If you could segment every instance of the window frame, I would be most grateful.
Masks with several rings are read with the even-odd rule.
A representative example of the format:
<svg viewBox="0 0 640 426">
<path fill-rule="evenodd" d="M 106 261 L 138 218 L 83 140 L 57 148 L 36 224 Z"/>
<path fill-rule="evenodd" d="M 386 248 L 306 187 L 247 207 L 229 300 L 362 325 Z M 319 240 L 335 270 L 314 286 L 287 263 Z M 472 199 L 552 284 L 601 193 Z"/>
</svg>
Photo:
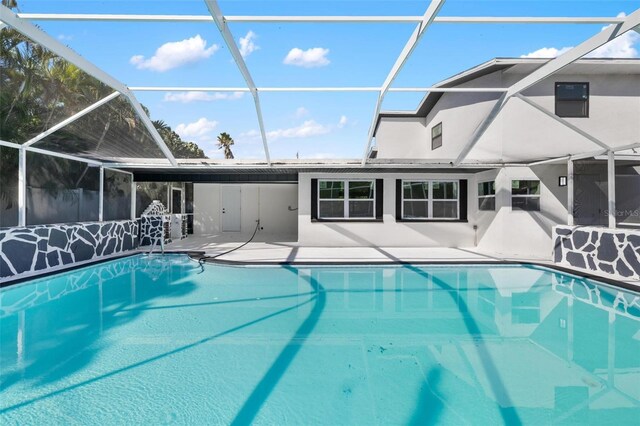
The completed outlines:
<svg viewBox="0 0 640 426">
<path fill-rule="evenodd" d="M 376 179 L 348 179 L 326 178 L 318 178 L 317 183 L 317 196 L 315 201 L 317 210 L 317 220 L 324 221 L 369 221 L 376 220 Z M 324 199 L 320 197 L 320 188 L 321 182 L 343 182 L 344 186 L 344 199 Z M 364 199 L 349 199 L 349 184 L 352 182 L 368 182 L 372 184 L 372 198 Z M 349 201 L 369 201 L 373 202 L 372 216 L 368 217 L 349 217 Z M 344 201 L 343 217 L 325 217 L 321 216 L 321 212 L 320 205 L 321 201 Z"/>
<path fill-rule="evenodd" d="M 573 82 L 559 81 L 554 83 L 554 112 L 556 116 L 564 118 L 589 118 L 590 110 L 590 82 Z M 578 100 L 573 101 L 571 100 L 558 100 L 559 85 L 586 85 L 587 99 L 582 101 L 586 102 L 585 115 L 560 115 L 558 112 L 558 102 L 577 102 Z"/>
<path fill-rule="evenodd" d="M 460 221 L 460 179 L 401 179 L 401 207 L 401 221 Z M 405 199 L 404 194 L 404 186 L 405 182 L 413 182 L 428 183 L 428 199 Z M 455 183 L 457 197 L 454 199 L 440 199 L 434 200 L 433 195 L 433 183 Z M 433 217 L 433 201 L 456 201 L 456 217 Z M 427 217 L 405 217 L 405 201 L 427 201 Z"/>
<path fill-rule="evenodd" d="M 511 205 L 511 211 L 517 211 L 528 212 L 541 211 L 542 209 L 541 197 L 542 193 L 542 181 L 538 179 L 523 178 L 525 179 L 511 179 L 511 199 L 510 197 Z M 528 181 L 538 182 L 538 186 L 539 192 L 538 194 L 513 194 L 513 181 L 525 181 L 530 182 Z M 538 203 L 538 210 L 527 210 L 518 208 L 514 209 L 513 206 L 513 201 L 514 197 L 517 198 L 538 198 L 539 202 Z"/>
<path fill-rule="evenodd" d="M 432 151 L 442 147 L 443 143 L 443 123 L 442 121 L 437 124 L 431 127 L 431 149 Z M 440 143 L 439 145 L 434 147 L 434 142 L 436 138 L 440 138 Z M 435 136 L 434 135 L 434 130 L 439 127 L 440 131 L 439 135 Z"/>
<path fill-rule="evenodd" d="M 479 181 L 478 184 L 478 191 L 477 195 L 478 201 L 478 211 L 496 211 L 496 193 L 495 180 L 491 180 L 487 181 Z M 480 185 L 486 184 L 487 183 L 493 183 L 493 194 L 489 195 L 480 195 Z M 481 205 L 480 201 L 483 199 L 487 199 L 489 198 L 493 198 L 494 200 L 494 208 L 492 209 L 481 209 L 480 206 Z"/>
</svg>

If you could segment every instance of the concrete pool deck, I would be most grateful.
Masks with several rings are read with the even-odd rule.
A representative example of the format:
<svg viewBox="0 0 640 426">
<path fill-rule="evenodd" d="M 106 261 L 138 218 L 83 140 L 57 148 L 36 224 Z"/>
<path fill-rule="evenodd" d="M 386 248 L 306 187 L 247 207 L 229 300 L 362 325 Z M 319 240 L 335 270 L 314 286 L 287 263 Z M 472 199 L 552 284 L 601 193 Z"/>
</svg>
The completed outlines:
<svg viewBox="0 0 640 426">
<path fill-rule="evenodd" d="M 328 263 L 343 262 L 360 262 L 364 263 L 375 262 L 450 262 L 454 261 L 460 262 L 500 261 L 505 259 L 478 252 L 472 249 L 436 247 L 325 247 L 303 246 L 295 242 L 251 242 L 240 249 L 220 257 L 220 260 L 240 262 L 270 263 L 293 262 L 324 262 Z M 190 237 L 166 245 L 165 249 L 169 251 L 202 251 L 208 256 L 214 256 L 239 246 L 242 242 L 219 241 L 215 238 L 205 237 Z M 539 262 L 545 259 L 534 259 Z"/>
<path fill-rule="evenodd" d="M 219 257 L 218 260 L 230 262 L 263 264 L 282 263 L 355 263 L 391 263 L 404 262 L 427 263 L 446 263 L 457 262 L 461 263 L 498 262 L 528 262 L 545 265 L 554 266 L 550 258 L 541 258 L 481 252 L 474 248 L 422 247 L 323 247 L 303 246 L 295 242 L 252 242 L 239 249 Z M 225 240 L 217 236 L 192 236 L 165 245 L 165 251 L 203 252 L 207 256 L 214 256 L 240 246 L 243 242 Z M 618 280 L 633 285 L 640 291 L 640 280 Z M 585 271 L 562 265 L 563 269 L 575 271 L 577 274 L 584 275 Z M 601 273 L 593 272 L 591 275 L 611 280 L 616 279 Z"/>
</svg>

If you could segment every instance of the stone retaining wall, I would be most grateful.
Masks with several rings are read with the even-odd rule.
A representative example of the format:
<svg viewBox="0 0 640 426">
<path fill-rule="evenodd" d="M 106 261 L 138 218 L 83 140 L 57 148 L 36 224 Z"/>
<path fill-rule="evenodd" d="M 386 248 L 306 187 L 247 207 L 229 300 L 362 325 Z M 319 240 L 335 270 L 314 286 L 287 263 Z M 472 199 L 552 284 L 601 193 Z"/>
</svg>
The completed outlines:
<svg viewBox="0 0 640 426">
<path fill-rule="evenodd" d="M 138 221 L 95 222 L 51 225 L 43 225 L 0 229 L 0 280 L 17 277 L 77 263 L 126 252 L 137 248 L 139 241 L 139 228 Z"/>
<path fill-rule="evenodd" d="M 640 280 L 640 231 L 621 229 L 613 229 L 598 227 L 561 226 L 554 227 L 553 236 L 553 245 L 554 262 L 563 265 L 571 266 L 588 271 L 603 272 L 617 278 Z"/>
</svg>

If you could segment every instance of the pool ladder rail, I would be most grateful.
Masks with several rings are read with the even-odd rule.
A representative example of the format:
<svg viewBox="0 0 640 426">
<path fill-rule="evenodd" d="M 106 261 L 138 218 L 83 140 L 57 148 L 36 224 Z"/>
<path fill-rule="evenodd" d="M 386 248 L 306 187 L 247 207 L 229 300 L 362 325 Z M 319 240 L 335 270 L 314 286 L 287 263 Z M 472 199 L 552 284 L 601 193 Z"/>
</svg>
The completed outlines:
<svg viewBox="0 0 640 426">
<path fill-rule="evenodd" d="M 165 254 L 164 241 L 164 235 L 162 235 L 161 238 L 157 239 L 152 244 L 148 253 L 148 255 L 154 254 L 153 253 L 154 248 L 157 246 L 159 239 L 161 250 L 161 254 L 163 255 Z"/>
</svg>

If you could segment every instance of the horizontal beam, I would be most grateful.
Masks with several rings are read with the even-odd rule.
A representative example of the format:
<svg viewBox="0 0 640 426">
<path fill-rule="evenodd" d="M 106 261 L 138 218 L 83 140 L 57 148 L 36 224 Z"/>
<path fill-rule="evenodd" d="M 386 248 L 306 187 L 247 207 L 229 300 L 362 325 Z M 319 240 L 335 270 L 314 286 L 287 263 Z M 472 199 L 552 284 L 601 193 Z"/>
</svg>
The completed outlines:
<svg viewBox="0 0 640 426">
<path fill-rule="evenodd" d="M 565 155 L 565 156 L 547 159 L 545 160 L 536 161 L 528 164 L 529 167 L 533 166 L 549 164 L 566 162 L 566 161 L 571 159 L 571 155 Z"/>
<path fill-rule="evenodd" d="M 3 146 L 16 149 L 45 155 L 89 164 L 99 166 L 100 166 L 106 163 L 95 160 L 85 158 L 63 153 L 52 151 L 31 146 L 26 146 L 10 142 L 0 140 L 0 146 Z"/>
<path fill-rule="evenodd" d="M 376 23 L 381 24 L 404 23 L 421 23 L 423 16 L 332 16 L 322 15 L 320 16 L 225 16 L 224 21 L 230 23 L 327 23 L 331 24 L 340 23 Z M 19 13 L 18 17 L 40 21 L 95 21 L 118 22 L 187 22 L 196 23 L 213 22 L 213 17 L 206 15 L 156 15 L 134 14 L 62 14 L 40 13 Z M 614 24 L 623 22 L 624 18 L 618 17 L 500 17 L 478 16 L 441 16 L 434 19 L 433 23 L 452 24 L 466 23 L 477 24 Z"/>
<path fill-rule="evenodd" d="M 119 169 L 111 167 L 103 167 L 104 170 L 108 170 L 124 174 L 129 174 L 127 175 L 133 176 L 133 173 L 129 171 Z"/>
<path fill-rule="evenodd" d="M 614 24 L 624 22 L 624 17 L 485 17 L 480 16 L 460 17 L 453 16 L 447 17 L 440 16 L 433 21 L 436 23 L 466 23 L 489 24 Z"/>
<path fill-rule="evenodd" d="M 207 170 L 252 169 L 322 169 L 338 167 L 362 171 L 361 159 L 335 160 L 329 162 L 315 162 L 311 160 L 295 160 L 281 159 L 273 160 L 270 167 L 266 162 L 246 160 L 214 160 L 206 159 L 201 161 L 185 159 L 179 161 L 178 169 L 203 169 Z M 399 168 L 437 168 L 442 169 L 451 167 L 450 159 L 412 160 L 404 160 L 400 163 L 395 160 L 387 160 L 375 159 L 366 164 L 369 167 L 383 170 Z M 125 160 L 121 162 L 108 163 L 109 167 L 141 169 L 163 169 L 172 168 L 166 163 L 152 162 L 147 162 L 143 159 L 130 159 L 137 162 Z M 487 163 L 475 161 L 464 162 L 460 167 L 472 169 L 480 169 L 510 167 L 526 167 L 527 163 Z"/>
<path fill-rule="evenodd" d="M 616 160 L 638 162 L 640 165 L 640 155 L 633 155 L 615 154 L 615 158 Z M 597 160 L 605 160 L 609 157 L 606 155 L 602 155 L 594 157 Z"/>
<path fill-rule="evenodd" d="M 379 92 L 381 87 L 256 87 L 257 92 Z M 169 86 L 133 86 L 128 88 L 132 91 L 171 92 L 189 91 L 200 92 L 250 92 L 250 89 L 246 87 L 191 87 Z M 463 93 L 474 92 L 484 92 L 497 93 L 506 92 L 508 88 L 469 88 L 457 87 L 453 88 L 435 87 L 405 87 L 401 88 L 389 88 L 388 92 L 459 92 Z"/>
<path fill-rule="evenodd" d="M 573 160 L 577 160 L 589 158 L 603 159 L 607 159 L 606 155 L 603 158 L 602 155 L 606 154 L 609 150 L 609 149 L 602 149 L 600 150 L 593 151 L 577 154 L 567 155 L 560 157 L 537 161 L 528 164 L 528 166 L 532 166 L 556 162 L 560 161 Z M 618 147 L 614 147 L 610 149 L 612 152 L 627 151 L 625 150 L 640 148 L 640 143 L 634 143 Z M 639 158 L 635 157 L 631 158 L 635 160 Z"/>
<path fill-rule="evenodd" d="M 640 142 L 635 142 L 637 143 L 634 143 L 617 147 L 613 147 L 610 149 L 614 152 L 618 152 L 627 150 L 632 149 L 636 149 L 640 148 Z"/>
</svg>

